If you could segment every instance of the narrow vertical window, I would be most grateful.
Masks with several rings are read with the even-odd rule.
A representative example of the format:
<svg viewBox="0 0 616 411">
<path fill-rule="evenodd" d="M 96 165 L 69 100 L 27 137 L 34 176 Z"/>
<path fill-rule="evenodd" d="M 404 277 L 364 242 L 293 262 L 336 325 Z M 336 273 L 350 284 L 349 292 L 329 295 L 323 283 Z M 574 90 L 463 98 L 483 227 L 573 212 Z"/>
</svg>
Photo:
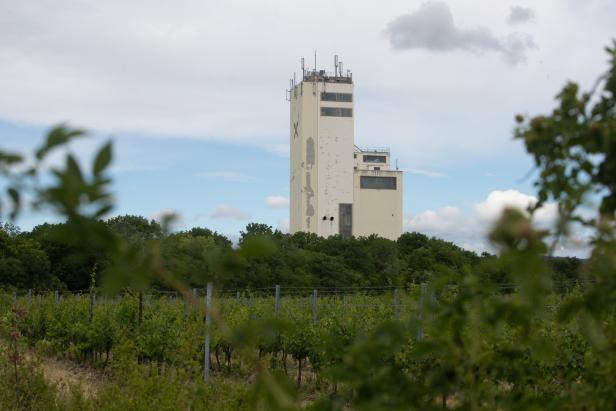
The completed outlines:
<svg viewBox="0 0 616 411">
<path fill-rule="evenodd" d="M 352 237 L 352 204 L 346 203 L 339 203 L 339 233 L 344 237 Z"/>
</svg>

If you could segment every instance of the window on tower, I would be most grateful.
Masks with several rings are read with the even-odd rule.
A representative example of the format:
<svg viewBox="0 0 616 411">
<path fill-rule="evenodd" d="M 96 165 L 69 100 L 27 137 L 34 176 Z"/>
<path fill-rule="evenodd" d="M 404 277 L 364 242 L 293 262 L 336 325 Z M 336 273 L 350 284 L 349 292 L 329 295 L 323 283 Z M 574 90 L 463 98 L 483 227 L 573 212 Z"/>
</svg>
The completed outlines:
<svg viewBox="0 0 616 411">
<path fill-rule="evenodd" d="M 352 94 L 350 93 L 334 93 L 322 92 L 321 95 L 321 101 L 345 102 L 352 102 Z"/>
<path fill-rule="evenodd" d="M 395 177 L 360 176 L 360 189 L 386 189 L 397 190 L 397 181 Z"/>
<path fill-rule="evenodd" d="M 383 164 L 386 163 L 386 156 L 378 155 L 363 155 L 363 162 L 366 163 L 379 163 Z"/>
<path fill-rule="evenodd" d="M 339 234 L 345 237 L 352 237 L 352 222 L 353 218 L 352 213 L 352 204 L 346 203 L 340 203 L 339 206 Z"/>
<path fill-rule="evenodd" d="M 332 107 L 321 107 L 321 116 L 345 117 L 352 117 L 352 109 L 348 108 Z"/>
</svg>

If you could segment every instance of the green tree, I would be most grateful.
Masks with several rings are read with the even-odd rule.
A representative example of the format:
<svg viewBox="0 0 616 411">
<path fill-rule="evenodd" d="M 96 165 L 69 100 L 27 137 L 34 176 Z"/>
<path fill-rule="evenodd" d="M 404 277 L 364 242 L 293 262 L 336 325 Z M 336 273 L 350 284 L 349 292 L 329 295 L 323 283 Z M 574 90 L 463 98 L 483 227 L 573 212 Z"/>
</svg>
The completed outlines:
<svg viewBox="0 0 616 411">
<path fill-rule="evenodd" d="M 274 233 L 272 227 L 266 224 L 260 223 L 250 223 L 246 226 L 245 231 L 240 231 L 239 245 L 241 246 L 245 243 L 248 238 L 253 237 L 266 237 L 271 238 Z"/>
<path fill-rule="evenodd" d="M 142 216 L 130 215 L 124 215 L 107 219 L 105 223 L 115 234 L 129 241 L 143 241 L 147 240 L 158 239 L 162 237 L 163 231 L 161 226 L 156 220 L 148 220 Z"/>
</svg>

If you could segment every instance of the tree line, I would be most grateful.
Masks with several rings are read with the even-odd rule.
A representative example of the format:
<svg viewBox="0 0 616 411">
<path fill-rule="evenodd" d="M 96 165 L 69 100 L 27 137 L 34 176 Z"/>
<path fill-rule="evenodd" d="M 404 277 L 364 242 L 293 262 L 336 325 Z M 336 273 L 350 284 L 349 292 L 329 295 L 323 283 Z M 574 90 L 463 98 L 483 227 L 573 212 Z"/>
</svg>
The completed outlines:
<svg viewBox="0 0 616 411">
<path fill-rule="evenodd" d="M 98 221 L 103 226 L 131 246 L 136 253 L 146 250 L 157 249 L 161 263 L 178 280 L 191 287 L 202 287 L 209 281 L 215 282 L 220 289 L 256 289 L 279 284 L 288 287 L 362 287 L 405 286 L 429 281 L 437 273 L 447 270 L 455 281 L 463 278 L 467 270 L 472 270 L 489 279 L 501 283 L 511 283 L 507 273 L 494 264 L 495 257 L 487 253 L 479 254 L 461 248 L 452 243 L 415 232 L 407 232 L 394 241 L 375 236 L 351 238 L 337 236 L 323 238 L 307 233 L 285 234 L 265 224 L 251 223 L 242 231 L 237 246 L 225 236 L 207 228 L 196 227 L 189 230 L 169 233 L 159 222 L 134 215 L 125 215 Z M 86 244 L 71 242 L 65 234 L 66 223 L 38 225 L 30 231 L 23 231 L 9 223 L 0 223 L 0 288 L 8 289 L 61 290 L 85 290 L 100 284 L 101 274 L 110 263 L 110 254 L 93 242 Z M 570 257 L 548 259 L 556 282 L 572 286 L 579 279 L 582 260 Z M 159 289 L 173 288 L 158 279 L 152 286 Z"/>
</svg>

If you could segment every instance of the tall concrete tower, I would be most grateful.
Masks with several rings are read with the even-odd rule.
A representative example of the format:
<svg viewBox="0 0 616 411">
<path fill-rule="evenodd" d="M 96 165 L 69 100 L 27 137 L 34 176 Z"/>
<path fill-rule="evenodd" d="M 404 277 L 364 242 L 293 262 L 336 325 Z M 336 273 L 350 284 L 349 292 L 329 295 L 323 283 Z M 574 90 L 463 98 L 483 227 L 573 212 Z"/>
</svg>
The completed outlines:
<svg viewBox="0 0 616 411">
<path fill-rule="evenodd" d="M 395 240 L 401 233 L 402 226 L 401 203 L 401 172 L 389 170 L 389 151 L 380 149 L 363 151 L 354 145 L 354 132 L 353 81 L 350 72 L 344 73 L 336 55 L 333 73 L 327 73 L 323 70 L 306 70 L 302 61 L 302 80 L 297 84 L 293 80 L 288 95 L 290 106 L 290 232 L 304 231 L 324 236 L 340 234 L 344 236 L 377 234 Z M 363 193 L 359 190 L 373 189 L 372 193 Z"/>
</svg>

